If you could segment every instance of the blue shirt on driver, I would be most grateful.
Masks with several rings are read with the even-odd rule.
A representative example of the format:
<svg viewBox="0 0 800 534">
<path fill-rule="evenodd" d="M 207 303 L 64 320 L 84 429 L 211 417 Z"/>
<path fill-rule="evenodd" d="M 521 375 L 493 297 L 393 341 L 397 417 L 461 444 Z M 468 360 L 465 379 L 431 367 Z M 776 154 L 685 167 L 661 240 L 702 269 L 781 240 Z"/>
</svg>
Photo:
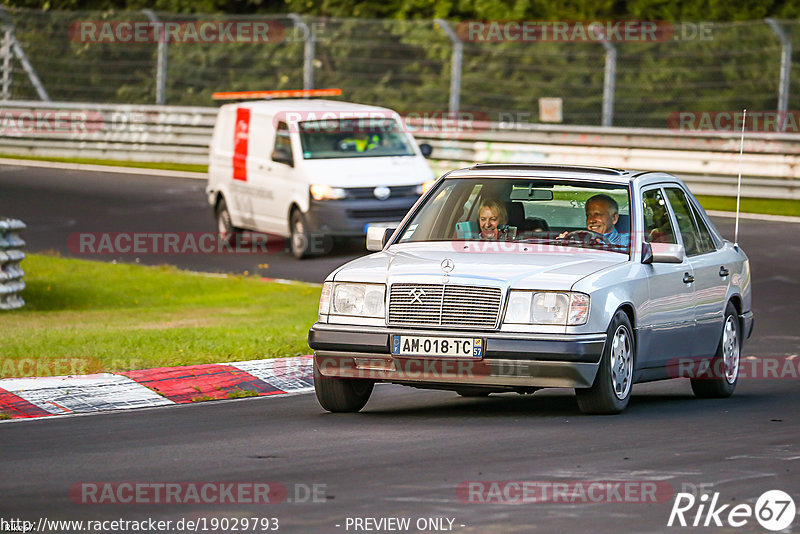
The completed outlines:
<svg viewBox="0 0 800 534">
<path fill-rule="evenodd" d="M 618 232 L 616 228 L 613 228 L 611 232 L 603 234 L 603 237 L 611 243 L 614 244 L 626 247 L 629 246 L 630 240 L 630 235 L 627 233 L 622 233 Z"/>
</svg>

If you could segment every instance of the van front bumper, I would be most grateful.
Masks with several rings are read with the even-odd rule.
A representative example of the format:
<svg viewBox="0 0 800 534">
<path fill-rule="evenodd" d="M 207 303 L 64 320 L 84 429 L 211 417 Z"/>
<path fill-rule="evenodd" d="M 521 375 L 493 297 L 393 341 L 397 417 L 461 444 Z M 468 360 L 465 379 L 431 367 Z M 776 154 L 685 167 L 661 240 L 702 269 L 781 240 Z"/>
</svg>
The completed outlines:
<svg viewBox="0 0 800 534">
<path fill-rule="evenodd" d="M 419 197 L 408 197 L 390 198 L 382 201 L 377 199 L 311 201 L 308 213 L 304 214 L 312 234 L 316 234 L 347 237 L 360 237 L 366 235 L 366 226 L 371 223 L 379 223 L 400 222 Z"/>
<path fill-rule="evenodd" d="M 308 343 L 314 351 L 315 364 L 322 376 L 366 379 L 411 385 L 428 384 L 447 385 L 454 389 L 465 386 L 496 387 L 502 389 L 537 387 L 590 387 L 598 370 L 607 334 L 569 335 L 521 334 L 432 330 L 413 330 L 315 323 L 309 332 Z M 408 357 L 392 355 L 390 345 L 391 335 L 483 338 L 484 349 L 483 358 Z"/>
</svg>

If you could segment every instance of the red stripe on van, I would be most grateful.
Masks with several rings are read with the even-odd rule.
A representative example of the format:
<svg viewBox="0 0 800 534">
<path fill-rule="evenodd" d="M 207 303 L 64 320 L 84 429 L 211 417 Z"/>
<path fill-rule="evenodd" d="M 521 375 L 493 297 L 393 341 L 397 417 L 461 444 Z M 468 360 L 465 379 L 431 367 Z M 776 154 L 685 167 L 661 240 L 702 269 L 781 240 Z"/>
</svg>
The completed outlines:
<svg viewBox="0 0 800 534">
<path fill-rule="evenodd" d="M 249 133 L 250 113 L 249 108 L 237 108 L 236 119 L 234 130 L 233 180 L 247 181 L 247 160 Z"/>
</svg>

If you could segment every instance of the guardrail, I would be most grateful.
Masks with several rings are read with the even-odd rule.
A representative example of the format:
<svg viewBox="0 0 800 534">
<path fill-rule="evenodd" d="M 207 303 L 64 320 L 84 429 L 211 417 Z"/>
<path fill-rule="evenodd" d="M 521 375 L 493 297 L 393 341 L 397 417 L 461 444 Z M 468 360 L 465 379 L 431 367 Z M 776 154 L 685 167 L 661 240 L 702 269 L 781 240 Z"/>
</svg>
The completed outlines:
<svg viewBox="0 0 800 534">
<path fill-rule="evenodd" d="M 640 170 L 661 170 L 681 176 L 697 194 L 735 195 L 739 161 L 739 134 L 735 132 L 681 131 L 657 129 L 563 126 L 469 121 L 443 128 L 441 122 L 409 118 L 409 128 L 418 141 L 431 143 L 435 147 L 433 166 L 441 171 L 475 162 L 530 162 L 593 165 Z M 208 147 L 218 108 L 4 101 L 0 103 L 0 153 L 21 155 L 203 164 L 208 162 Z M 742 164 L 742 195 L 749 197 L 800 199 L 800 134 L 772 133 L 747 133 Z"/>
<path fill-rule="evenodd" d="M 21 249 L 25 246 L 25 242 L 19 237 L 19 232 L 27 226 L 22 221 L 13 219 L 0 219 L 0 310 L 7 310 L 20 308 L 24 306 L 25 302 L 19 294 L 25 287 L 23 280 L 24 272 L 19 264 L 25 256 Z"/>
</svg>

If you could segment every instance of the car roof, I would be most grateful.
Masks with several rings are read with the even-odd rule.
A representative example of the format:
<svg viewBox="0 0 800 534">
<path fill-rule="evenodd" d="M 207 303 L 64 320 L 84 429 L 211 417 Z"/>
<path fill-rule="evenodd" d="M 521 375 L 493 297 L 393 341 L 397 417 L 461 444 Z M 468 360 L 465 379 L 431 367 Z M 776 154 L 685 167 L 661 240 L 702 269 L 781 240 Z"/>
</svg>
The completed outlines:
<svg viewBox="0 0 800 534">
<path fill-rule="evenodd" d="M 276 113 L 289 111 L 296 112 L 316 113 L 320 114 L 324 112 L 373 112 L 377 111 L 387 114 L 395 114 L 393 110 L 386 108 L 349 102 L 320 99 L 276 99 L 274 100 L 263 100 L 228 104 L 224 107 L 245 108 L 257 113 L 272 115 Z"/>
<path fill-rule="evenodd" d="M 510 178 L 541 177 L 545 178 L 582 180 L 624 185 L 636 183 L 644 184 L 665 181 L 679 181 L 674 177 L 666 173 L 649 171 L 627 170 L 602 167 L 549 164 L 521 163 L 478 163 L 470 167 L 459 169 L 448 173 L 447 178 L 482 176 L 480 177 Z"/>
</svg>

